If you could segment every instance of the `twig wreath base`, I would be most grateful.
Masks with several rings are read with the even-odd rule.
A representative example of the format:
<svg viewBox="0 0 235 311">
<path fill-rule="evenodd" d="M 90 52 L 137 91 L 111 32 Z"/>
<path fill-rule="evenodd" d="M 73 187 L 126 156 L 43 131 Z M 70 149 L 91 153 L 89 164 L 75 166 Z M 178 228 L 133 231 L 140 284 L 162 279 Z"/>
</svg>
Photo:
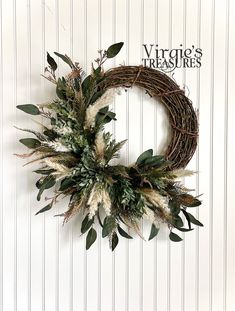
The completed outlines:
<svg viewBox="0 0 235 311">
<path fill-rule="evenodd" d="M 197 117 L 191 102 L 185 95 L 183 90 L 181 90 L 174 80 L 173 80 L 163 72 L 147 67 L 139 66 L 122 66 L 111 69 L 105 73 L 105 81 L 104 79 L 105 88 L 114 87 L 123 87 L 128 88 L 134 86 L 134 85 L 142 88 L 152 97 L 159 99 L 167 110 L 168 115 L 172 131 L 171 135 L 171 139 L 164 157 L 172 162 L 171 168 L 179 168 L 186 167 L 193 155 L 197 147 L 198 125 Z"/>
<path fill-rule="evenodd" d="M 45 190 L 56 187 L 55 192 L 49 203 L 36 213 L 37 214 L 50 210 L 60 197 L 69 197 L 69 203 L 68 210 L 57 216 L 64 216 L 64 223 L 79 213 L 83 213 L 83 220 L 81 224 L 81 234 L 87 233 L 86 240 L 86 249 L 90 248 L 97 238 L 95 227 L 96 222 L 102 227 L 102 237 L 108 237 L 111 249 L 115 249 L 119 241 L 119 235 L 130 240 L 132 229 L 144 239 L 140 227 L 140 220 L 147 219 L 151 224 L 149 240 L 157 236 L 160 228 L 164 223 L 168 226 L 170 240 L 177 242 L 182 240 L 180 236 L 173 232 L 173 228 L 185 232 L 193 230 L 192 225 L 203 226 L 187 209 L 201 205 L 201 200 L 188 193 L 192 191 L 183 186 L 180 182 L 180 178 L 194 173 L 184 169 L 194 153 L 197 145 L 198 127 L 197 117 L 190 101 L 179 87 L 170 77 L 159 71 L 140 66 L 122 66 L 103 71 L 103 63 L 108 59 L 116 56 L 123 46 L 121 42 L 112 45 L 106 51 L 99 50 L 99 57 L 95 60 L 97 64 L 96 68 L 92 64 L 92 73 L 83 79 L 83 70 L 67 56 L 54 52 L 57 56 L 70 66 L 71 72 L 65 77 L 56 77 L 57 62 L 47 53 L 47 60 L 49 65 L 45 70 L 44 77 L 56 85 L 57 98 L 51 102 L 37 106 L 29 104 L 16 106 L 28 114 L 41 116 L 47 120 L 47 125 L 42 125 L 42 132 L 26 129 L 20 129 L 33 135 L 37 138 L 24 138 L 19 141 L 32 151 L 28 153 L 16 155 L 22 158 L 35 157 L 28 164 L 33 162 L 40 163 L 40 168 L 34 171 L 41 176 L 36 183 L 38 190 L 37 200 L 40 200 Z M 113 165 L 111 160 L 119 156 L 119 151 L 126 141 L 116 142 L 110 133 L 105 131 L 105 123 L 115 120 L 115 113 L 108 109 L 112 102 L 116 89 L 120 87 L 128 88 L 135 85 L 142 88 L 152 97 L 160 99 L 166 108 L 172 129 L 171 140 L 165 155 L 153 155 L 153 150 L 149 149 L 142 153 L 133 164 L 126 166 L 121 164 Z M 188 227 L 185 227 L 182 215 L 186 221 Z"/>
</svg>

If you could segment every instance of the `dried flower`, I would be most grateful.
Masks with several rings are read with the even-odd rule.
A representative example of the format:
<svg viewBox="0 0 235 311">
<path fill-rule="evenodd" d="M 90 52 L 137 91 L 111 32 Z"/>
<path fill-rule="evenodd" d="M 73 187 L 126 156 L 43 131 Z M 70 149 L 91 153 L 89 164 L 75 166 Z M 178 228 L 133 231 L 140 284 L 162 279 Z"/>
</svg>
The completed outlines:
<svg viewBox="0 0 235 311">
<path fill-rule="evenodd" d="M 95 150 L 96 154 L 99 159 L 102 159 L 104 156 L 106 145 L 104 138 L 104 136 L 102 132 L 98 132 L 96 136 L 95 143 Z"/>
<path fill-rule="evenodd" d="M 70 175 L 71 171 L 69 168 L 64 165 L 57 162 L 59 160 L 56 158 L 51 157 L 44 159 L 45 164 L 50 168 L 54 169 L 56 172 L 52 174 L 57 175 L 61 176 L 59 177 L 64 177 Z"/>
<path fill-rule="evenodd" d="M 112 205 L 111 200 L 109 194 L 106 189 L 103 189 L 102 192 L 101 197 L 102 195 L 102 202 L 104 210 L 107 216 L 110 216 L 111 214 L 111 207 Z"/>
<path fill-rule="evenodd" d="M 94 104 L 89 106 L 86 111 L 85 128 L 86 129 L 88 129 L 95 126 L 95 120 L 96 116 L 100 109 L 101 109 L 111 104 L 113 100 L 115 93 L 116 93 L 114 89 L 108 89 Z"/>
<path fill-rule="evenodd" d="M 109 195 L 107 191 L 104 187 L 103 185 L 97 184 L 92 188 L 87 204 L 89 208 L 89 218 L 92 219 L 95 215 L 98 209 L 101 203 L 107 216 L 109 216 L 111 213 L 111 200 Z"/>
<path fill-rule="evenodd" d="M 195 174 L 195 172 L 191 170 L 181 169 L 176 169 L 178 170 L 173 170 L 172 173 L 177 178 L 187 177 L 191 176 Z"/>
</svg>

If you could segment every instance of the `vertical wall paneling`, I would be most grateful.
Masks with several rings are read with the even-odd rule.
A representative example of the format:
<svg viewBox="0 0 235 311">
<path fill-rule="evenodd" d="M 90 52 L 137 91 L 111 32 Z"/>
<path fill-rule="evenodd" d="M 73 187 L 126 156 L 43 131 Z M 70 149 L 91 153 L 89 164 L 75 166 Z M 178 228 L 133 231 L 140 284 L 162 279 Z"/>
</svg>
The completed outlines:
<svg viewBox="0 0 235 311">
<path fill-rule="evenodd" d="M 0 305 L 1 311 L 3 310 L 3 174 L 1 174 L 0 183 L 1 206 L 0 211 L 0 264 L 0 273 L 1 277 L 0 284 Z M 2 56 L 3 51 L 2 42 L 3 42 L 2 37 L 2 0 L 0 3 L 0 88 L 1 104 L 3 101 L 3 54 Z M 1 123 L 0 128 L 1 126 L 0 142 L 1 140 L 0 149 L 0 171 L 3 172 L 3 143 L 2 145 L 3 139 L 3 106 L 1 105 L 1 113 L 0 120 L 1 118 Z"/>
<path fill-rule="evenodd" d="M 227 11 L 227 17 L 229 13 L 229 18 L 227 21 L 227 31 L 230 30 L 227 34 L 227 39 L 226 48 L 228 48 L 226 55 L 227 59 L 228 72 L 227 70 L 228 77 L 226 81 L 228 84 L 225 89 L 227 98 L 227 106 L 228 112 L 227 127 L 227 162 L 227 228 L 224 229 L 227 230 L 227 259 L 225 263 L 227 266 L 227 274 L 225 270 L 227 278 L 225 286 L 226 286 L 226 295 L 225 297 L 227 310 L 232 311 L 234 304 L 233 289 L 235 285 L 235 268 L 233 262 L 234 243 L 235 233 L 233 229 L 233 224 L 235 220 L 235 216 L 233 212 L 233 204 L 230 203 L 233 199 L 233 175 L 234 167 L 235 145 L 232 143 L 233 139 L 234 127 L 233 122 L 234 106 L 230 104 L 234 95 L 234 88 L 232 87 L 234 79 L 233 74 L 235 67 L 232 55 L 235 47 L 235 38 L 234 36 L 235 26 L 233 22 L 234 18 L 235 10 L 235 3 L 232 1 L 230 1 L 229 11 Z"/>
<path fill-rule="evenodd" d="M 233 311 L 235 307 L 234 291 L 235 283 L 235 267 L 234 228 L 235 216 L 233 204 L 234 198 L 235 147 L 234 142 L 234 99 L 235 5 L 234 1 L 206 0 L 167 0 L 68 0 L 0 0 L 0 174 L 0 311 L 74 311 L 118 311 Z M 202 47 L 203 52 L 202 67 L 197 69 L 180 68 L 169 74 L 186 92 L 198 113 L 200 132 L 197 151 L 187 168 L 200 173 L 181 181 L 197 195 L 203 194 L 203 204 L 192 212 L 205 226 L 186 234 L 180 234 L 185 240 L 179 244 L 168 241 L 168 228 L 162 228 L 157 239 L 146 243 L 137 236 L 132 240 L 119 239 L 119 245 L 113 254 L 108 247 L 108 241 L 101 238 L 101 230 L 97 225 L 98 239 L 89 252 L 85 251 L 85 237 L 80 234 L 81 215 L 62 226 L 63 219 L 53 215 L 61 213 L 66 209 L 67 200 L 60 202 L 55 208 L 44 214 L 34 215 L 47 201 L 37 202 L 35 184 L 38 177 L 31 172 L 37 165 L 23 167 L 24 161 L 15 157 L 13 153 L 24 153 L 26 149 L 15 141 L 28 135 L 13 126 L 40 129 L 39 119 L 16 110 L 16 105 L 31 103 L 37 104 L 49 101 L 55 97 L 54 85 L 40 76 L 46 65 L 46 51 L 51 54 L 55 51 L 68 54 L 79 63 L 87 75 L 91 69 L 91 63 L 97 56 L 97 50 L 106 48 L 113 43 L 124 41 L 124 47 L 115 59 L 107 61 L 105 69 L 122 64 L 140 65 L 144 52 L 141 44 L 156 44 L 162 49 Z M 166 113 L 161 104 L 150 98 L 141 89 L 134 88 L 116 95 L 111 108 L 117 115 L 117 120 L 105 128 L 119 141 L 128 139 L 117 163 L 129 164 L 134 162 L 137 156 L 146 149 L 153 148 L 155 153 L 162 151 L 170 130 Z M 65 75 L 70 68 L 55 56 L 59 66 L 59 74 Z M 148 239 L 150 227 L 145 219 L 141 224 L 144 237 Z M 48 191 L 46 196 L 50 197 L 53 193 Z"/>
</svg>

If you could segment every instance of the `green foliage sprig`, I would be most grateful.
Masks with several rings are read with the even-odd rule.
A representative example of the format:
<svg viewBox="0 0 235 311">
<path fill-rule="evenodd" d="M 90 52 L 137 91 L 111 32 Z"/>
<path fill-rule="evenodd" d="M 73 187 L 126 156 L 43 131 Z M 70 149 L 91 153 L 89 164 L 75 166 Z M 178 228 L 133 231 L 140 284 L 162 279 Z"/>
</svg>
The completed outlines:
<svg viewBox="0 0 235 311">
<path fill-rule="evenodd" d="M 106 51 L 99 50 L 99 57 L 95 60 L 97 67 L 92 66 L 92 73 L 83 79 L 82 68 L 67 56 L 55 52 L 56 56 L 69 65 L 71 72 L 65 77 L 57 77 L 56 73 L 57 67 L 56 61 L 47 53 L 48 66 L 45 70 L 44 77 L 56 85 L 57 98 L 46 104 L 36 106 L 31 104 L 17 106 L 17 108 L 29 114 L 42 117 L 47 119 L 47 126 L 43 125 L 41 132 L 25 129 L 20 129 L 34 135 L 34 138 L 24 138 L 19 141 L 30 149 L 30 153 L 18 156 L 25 158 L 34 156 L 33 160 L 28 163 L 40 162 L 41 167 L 33 172 L 41 176 L 36 183 L 38 190 L 37 200 L 40 200 L 45 191 L 56 186 L 55 194 L 49 203 L 35 214 L 39 214 L 49 210 L 56 204 L 59 197 L 69 196 L 69 203 L 68 210 L 61 214 L 66 222 L 79 213 L 83 213 L 83 220 L 81 226 L 81 234 L 87 234 L 86 245 L 87 250 L 95 242 L 97 235 L 94 224 L 98 222 L 102 228 L 102 237 L 108 237 L 113 251 L 118 243 L 120 236 L 132 240 L 131 229 L 141 236 L 140 222 L 144 217 L 151 222 L 149 241 L 157 235 L 162 224 L 166 224 L 169 229 L 169 236 L 171 240 L 177 242 L 181 240 L 180 236 L 171 230 L 175 229 L 184 232 L 193 230 L 192 225 L 203 226 L 188 210 L 201 204 L 200 200 L 192 195 L 179 183 L 179 178 L 193 173 L 184 169 L 174 170 L 169 170 L 170 163 L 161 155 L 153 155 L 153 150 L 147 150 L 140 155 L 134 164 L 126 166 L 120 164 L 112 165 L 111 161 L 119 155 L 119 151 L 125 142 L 116 142 L 104 128 L 107 123 L 116 120 L 115 115 L 109 108 L 114 95 L 114 89 L 104 89 L 105 73 L 102 66 L 106 60 L 116 56 L 123 46 L 122 42 L 111 45 Z M 183 218 L 188 226 L 185 228 Z M 106 217 L 102 217 L 101 210 Z M 128 227 L 128 233 L 124 228 Z"/>
</svg>

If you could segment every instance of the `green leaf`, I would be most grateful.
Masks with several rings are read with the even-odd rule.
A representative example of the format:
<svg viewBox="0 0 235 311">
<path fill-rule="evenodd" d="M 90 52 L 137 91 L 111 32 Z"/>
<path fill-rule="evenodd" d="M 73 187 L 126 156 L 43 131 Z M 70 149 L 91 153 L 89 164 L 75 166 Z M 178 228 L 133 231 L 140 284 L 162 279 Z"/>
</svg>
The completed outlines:
<svg viewBox="0 0 235 311">
<path fill-rule="evenodd" d="M 39 169 L 34 171 L 32 171 L 38 174 L 47 175 L 48 175 L 54 172 L 56 170 L 52 169 Z"/>
<path fill-rule="evenodd" d="M 169 237 L 171 241 L 177 242 L 182 241 L 182 238 L 176 234 L 172 232 L 170 232 Z"/>
<path fill-rule="evenodd" d="M 41 142 L 39 140 L 32 138 L 23 138 L 25 139 L 21 139 L 18 141 L 27 147 L 31 149 L 33 149 L 37 148 L 41 146 Z"/>
<path fill-rule="evenodd" d="M 172 219 L 171 224 L 176 227 L 178 228 L 179 227 L 183 227 L 183 225 L 184 225 L 182 220 L 180 216 L 176 215 L 172 217 Z"/>
<path fill-rule="evenodd" d="M 104 219 L 102 231 L 102 236 L 103 238 L 109 235 L 116 227 L 116 223 L 115 218 L 111 216 L 108 216 Z"/>
<path fill-rule="evenodd" d="M 107 58 L 112 58 L 116 56 L 118 54 L 122 47 L 124 43 L 122 42 L 118 42 L 120 43 L 116 43 L 110 46 L 107 50 Z"/>
<path fill-rule="evenodd" d="M 88 250 L 95 241 L 97 237 L 97 234 L 95 229 L 93 228 L 91 228 L 88 233 L 86 239 L 86 250 Z"/>
<path fill-rule="evenodd" d="M 101 72 L 101 66 L 99 66 L 95 69 L 94 70 L 94 74 L 97 76 L 99 76 Z"/>
<path fill-rule="evenodd" d="M 188 232 L 193 230 L 191 227 L 191 229 L 179 227 L 175 227 L 176 229 L 182 232 Z"/>
<path fill-rule="evenodd" d="M 177 201 L 170 199 L 172 200 L 169 200 L 168 206 L 170 210 L 173 215 L 178 215 L 180 212 L 180 205 Z"/>
<path fill-rule="evenodd" d="M 114 250 L 118 244 L 119 240 L 117 235 L 115 231 L 112 236 L 112 243 L 111 246 L 113 252 Z"/>
<path fill-rule="evenodd" d="M 157 155 L 155 156 L 151 156 L 153 157 L 148 158 L 144 161 L 144 165 L 148 165 L 153 167 L 156 166 L 161 166 L 161 164 L 165 162 L 165 158 L 163 156 Z"/>
<path fill-rule="evenodd" d="M 118 225 L 118 228 L 117 226 L 119 234 L 123 237 L 127 238 L 128 239 L 132 239 L 132 237 L 124 230 Z"/>
<path fill-rule="evenodd" d="M 110 107 L 105 107 L 101 109 L 100 109 L 96 116 L 96 125 L 99 126 L 102 124 L 103 124 L 103 125 L 108 123 L 113 120 L 116 120 L 116 114 L 113 112 L 108 110 L 109 108 Z"/>
<path fill-rule="evenodd" d="M 83 80 L 82 85 L 82 90 L 84 95 L 86 96 L 87 93 L 90 87 L 91 82 L 92 78 L 91 75 L 89 75 Z"/>
<path fill-rule="evenodd" d="M 56 178 L 53 176 L 49 176 L 45 177 L 43 181 L 42 182 L 41 184 L 40 182 L 40 189 L 37 196 L 37 200 L 40 201 L 41 197 L 42 194 L 44 190 L 48 189 L 54 186 L 56 182 Z"/>
<path fill-rule="evenodd" d="M 153 154 L 153 151 L 154 150 L 150 149 L 145 151 L 137 158 L 136 165 L 141 165 L 146 159 L 151 158 Z"/>
<path fill-rule="evenodd" d="M 101 227 L 103 227 L 103 225 L 100 217 L 99 210 L 98 208 L 97 215 L 98 221 Z"/>
<path fill-rule="evenodd" d="M 50 66 L 53 72 L 54 71 L 57 69 L 57 64 L 53 58 L 52 58 L 48 52 L 47 53 L 47 61 Z"/>
<path fill-rule="evenodd" d="M 92 96 L 92 97 L 89 103 L 91 104 L 95 103 L 95 101 L 99 99 L 104 93 L 104 91 L 102 90 L 97 92 Z"/>
<path fill-rule="evenodd" d="M 61 54 L 57 52 L 54 52 L 54 54 L 58 56 L 60 58 L 72 68 L 74 67 L 72 62 L 70 58 L 68 56 Z"/>
<path fill-rule="evenodd" d="M 57 81 L 56 92 L 57 95 L 60 99 L 65 100 L 67 99 L 66 92 L 66 85 L 62 79 L 60 77 Z"/>
<path fill-rule="evenodd" d="M 151 229 L 151 230 L 149 238 L 149 240 L 153 239 L 158 233 L 159 232 L 159 228 L 157 228 L 153 223 Z"/>
<path fill-rule="evenodd" d="M 43 179 L 41 178 L 38 180 L 37 180 L 36 184 L 35 184 L 38 189 L 40 189 L 41 185 L 43 181 Z"/>
<path fill-rule="evenodd" d="M 182 194 L 176 197 L 178 198 L 178 199 L 181 204 L 188 207 L 196 207 L 200 205 L 201 205 L 201 201 L 191 195 L 187 194 Z"/>
<path fill-rule="evenodd" d="M 74 186 L 74 182 L 70 177 L 68 178 L 63 179 L 60 185 L 59 191 L 64 191 L 73 186 Z"/>
<path fill-rule="evenodd" d="M 88 213 L 84 219 L 83 219 L 81 227 L 81 232 L 83 235 L 86 231 L 90 230 L 89 229 L 92 225 L 94 221 L 94 218 L 90 219 L 89 220 L 89 216 Z"/>
<path fill-rule="evenodd" d="M 191 222 L 192 223 L 198 226 L 202 226 L 204 225 L 191 214 L 187 212 L 186 212 L 188 215 Z"/>
<path fill-rule="evenodd" d="M 50 210 L 52 208 L 53 204 L 51 203 L 47 205 L 37 212 L 35 215 L 37 215 L 46 211 Z"/>
<path fill-rule="evenodd" d="M 37 106 L 30 104 L 26 104 L 24 105 L 17 105 L 16 108 L 25 112 L 26 113 L 30 114 L 31 115 L 40 115 L 40 111 Z"/>
<path fill-rule="evenodd" d="M 181 210 L 183 213 L 188 223 L 189 230 L 190 228 L 191 230 L 191 221 L 189 216 L 187 212 L 185 211 L 187 210 L 182 209 Z"/>
<path fill-rule="evenodd" d="M 57 136 L 57 135 L 53 130 L 45 129 L 47 130 L 43 131 L 43 134 L 47 136 L 50 140 L 55 140 Z"/>
</svg>

